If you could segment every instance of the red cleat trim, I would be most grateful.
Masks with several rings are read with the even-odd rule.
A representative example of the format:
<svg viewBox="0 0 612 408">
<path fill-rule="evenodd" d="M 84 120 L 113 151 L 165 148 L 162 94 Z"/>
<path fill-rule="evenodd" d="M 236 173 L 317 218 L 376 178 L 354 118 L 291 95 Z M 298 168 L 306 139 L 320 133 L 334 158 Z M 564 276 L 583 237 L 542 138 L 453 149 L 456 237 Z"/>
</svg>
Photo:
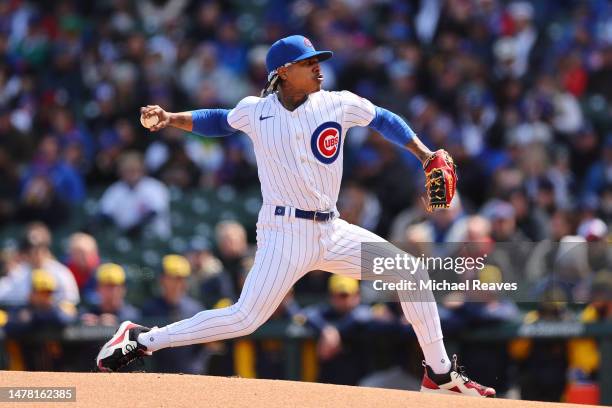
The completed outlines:
<svg viewBox="0 0 612 408">
<path fill-rule="evenodd" d="M 121 342 L 123 339 L 125 335 L 131 328 L 136 327 L 136 325 L 134 324 L 129 324 L 124 330 L 122 334 L 113 341 L 109 346 L 110 347 L 115 345 Z"/>
<path fill-rule="evenodd" d="M 427 388 L 430 389 L 439 389 L 439 386 L 428 377 L 426 373 L 425 374 L 422 381 L 422 386 Z"/>
<path fill-rule="evenodd" d="M 101 361 L 99 362 L 98 362 L 97 366 L 99 371 L 104 372 L 110 372 L 110 370 L 102 365 Z"/>
<path fill-rule="evenodd" d="M 477 390 L 480 394 L 484 396 L 489 395 L 495 395 L 495 392 L 490 392 L 491 390 L 490 388 L 486 387 L 472 381 L 470 381 L 465 384 L 466 388 L 469 388 Z"/>
</svg>

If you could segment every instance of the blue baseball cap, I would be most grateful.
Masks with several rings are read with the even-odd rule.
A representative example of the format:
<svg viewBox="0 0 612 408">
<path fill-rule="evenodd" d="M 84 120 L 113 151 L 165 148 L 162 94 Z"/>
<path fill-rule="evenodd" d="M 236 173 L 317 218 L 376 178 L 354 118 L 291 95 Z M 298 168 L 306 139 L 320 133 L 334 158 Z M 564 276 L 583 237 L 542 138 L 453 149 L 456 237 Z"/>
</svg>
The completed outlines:
<svg viewBox="0 0 612 408">
<path fill-rule="evenodd" d="M 272 72 L 286 64 L 301 61 L 313 57 L 318 57 L 319 62 L 332 58 L 333 52 L 329 51 L 316 51 L 308 38 L 300 35 L 293 35 L 281 39 L 272 44 L 266 56 L 266 65 L 268 72 Z"/>
</svg>

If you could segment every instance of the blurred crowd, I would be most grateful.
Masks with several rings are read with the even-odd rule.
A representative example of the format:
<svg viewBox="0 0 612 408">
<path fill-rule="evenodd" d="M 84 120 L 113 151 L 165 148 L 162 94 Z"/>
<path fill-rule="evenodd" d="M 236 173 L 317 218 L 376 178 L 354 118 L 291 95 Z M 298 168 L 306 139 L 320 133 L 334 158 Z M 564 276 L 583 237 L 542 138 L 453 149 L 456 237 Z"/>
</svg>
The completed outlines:
<svg viewBox="0 0 612 408">
<path fill-rule="evenodd" d="M 532 241 L 550 237 L 554 216 L 598 217 L 609 224 L 612 214 L 612 128 L 611 124 L 612 10 L 606 0 L 572 1 L 431 0 L 419 1 L 362 0 L 358 1 L 270 0 L 258 2 L 165 0 L 80 2 L 68 1 L 49 2 L 13 0 L 0 4 L 0 52 L 5 63 L 0 67 L 0 167 L 5 177 L 0 194 L 0 222 L 41 220 L 56 228 L 70 218 L 70 208 L 82 203 L 90 189 L 107 186 L 119 178 L 119 157 L 128 151 L 144 155 L 143 173 L 168 186 L 184 189 L 231 185 L 241 190 L 258 184 L 251 145 L 245 135 L 218 139 L 190 138 L 173 128 L 152 136 L 138 123 L 139 106 L 156 103 L 170 111 L 218 107 L 232 108 L 243 96 L 258 94 L 266 79 L 265 56 L 268 46 L 281 36 L 298 32 L 309 36 L 318 48 L 334 50 L 334 58 L 323 65 L 326 89 L 348 89 L 402 115 L 429 147 L 447 149 L 457 161 L 460 177 L 461 213 L 476 213 L 495 198 L 512 204 L 521 232 Z M 340 199 L 353 219 L 383 235 L 389 235 L 395 218 L 405 209 L 419 208 L 422 177 L 418 161 L 366 129 L 354 129 L 345 144 L 345 190 Z M 163 189 L 148 181 L 143 189 L 163 203 Z M 127 215 L 114 221 L 129 229 L 135 221 Z M 161 235 L 169 233 L 161 220 L 155 226 Z M 435 230 L 437 240 L 445 233 Z"/>
<path fill-rule="evenodd" d="M 458 196 L 449 210 L 427 215 L 421 203 L 423 178 L 420 162 L 368 129 L 352 129 L 345 144 L 345 177 L 338 205 L 343 218 L 380 234 L 414 253 L 436 252 L 424 243 L 479 242 L 494 253 L 481 279 L 493 281 L 534 281 L 532 296 L 541 302 L 524 316 L 514 303 L 499 299 L 455 299 L 440 306 L 447 334 L 506 321 L 604 321 L 612 319 L 612 277 L 609 227 L 612 220 L 612 7 L 608 0 L 514 1 L 488 0 L 265 0 L 254 2 L 206 0 L 112 0 L 89 2 L 0 1 L 0 175 L 0 228 L 17 223 L 26 229 L 17 248 L 4 249 L 0 274 L 0 321 L 9 337 L 22 340 L 6 345 L 24 369 L 77 369 L 57 343 L 28 345 L 23 334 L 46 327 L 113 325 L 122 320 L 157 316 L 173 322 L 207 308 L 222 307 L 235 301 L 254 251 L 246 236 L 255 226 L 226 221 L 216 226 L 215 243 L 194 246 L 180 254 L 164 254 L 145 302 L 129 305 L 130 269 L 98 250 L 98 232 L 112 225 L 134 240 L 154 236 L 163 240 L 172 237 L 170 191 L 230 186 L 240 192 L 258 185 L 252 146 L 244 134 L 209 140 L 168 128 L 152 136 L 138 122 L 140 105 L 157 104 L 170 111 L 233 106 L 244 96 L 257 95 L 266 82 L 265 55 L 270 44 L 282 36 L 298 33 L 308 36 L 317 48 L 334 50 L 334 58 L 322 65 L 326 90 L 348 89 L 401 115 L 430 148 L 445 148 L 455 158 L 459 173 Z M 349 384 L 388 384 L 398 375 L 406 385 L 415 356 L 406 355 L 401 371 L 380 371 L 382 358 L 360 358 L 373 348 L 368 333 L 391 334 L 398 347 L 379 347 L 402 354 L 413 337 L 397 309 L 377 302 L 355 282 L 315 272 L 296 285 L 296 296 L 315 295 L 324 302 L 303 308 L 290 293 L 272 319 L 306 326 L 318 334 L 318 341 L 304 347 L 306 379 Z M 502 394 L 518 382 L 526 398 L 559 400 L 568 381 L 597 378 L 599 349 L 592 339 L 568 342 L 516 341 L 506 347 L 462 344 L 462 356 L 475 372 L 490 376 L 477 380 L 497 387 Z M 245 339 L 160 352 L 155 363 L 159 370 L 279 378 L 284 369 L 282 342 Z M 62 231 L 93 190 L 104 190 L 93 215 L 70 234 L 65 254 L 51 253 L 53 232 Z M 577 313 L 566 306 L 575 300 L 586 303 Z M 81 352 L 95 355 L 95 345 Z M 546 366 L 551 375 L 537 375 Z"/>
</svg>

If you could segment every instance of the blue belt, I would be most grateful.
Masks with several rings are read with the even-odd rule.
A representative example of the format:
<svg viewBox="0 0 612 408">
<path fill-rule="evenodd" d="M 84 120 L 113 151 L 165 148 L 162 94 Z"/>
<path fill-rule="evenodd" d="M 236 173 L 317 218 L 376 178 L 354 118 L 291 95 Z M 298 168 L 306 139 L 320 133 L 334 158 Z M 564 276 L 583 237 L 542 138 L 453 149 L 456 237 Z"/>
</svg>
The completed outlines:
<svg viewBox="0 0 612 408">
<path fill-rule="evenodd" d="M 326 222 L 332 219 L 335 215 L 334 211 L 327 212 L 313 211 L 308 211 L 295 208 L 294 214 L 296 218 L 306 219 L 319 222 Z M 284 216 L 286 211 L 287 207 L 281 206 L 276 206 L 274 214 L 278 216 Z"/>
</svg>

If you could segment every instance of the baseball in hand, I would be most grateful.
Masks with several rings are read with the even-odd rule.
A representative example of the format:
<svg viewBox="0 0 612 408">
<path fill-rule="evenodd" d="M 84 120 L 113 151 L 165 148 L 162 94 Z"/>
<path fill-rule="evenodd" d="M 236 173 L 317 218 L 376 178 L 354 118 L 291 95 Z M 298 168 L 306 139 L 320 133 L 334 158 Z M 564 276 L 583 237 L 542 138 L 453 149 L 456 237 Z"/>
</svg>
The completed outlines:
<svg viewBox="0 0 612 408">
<path fill-rule="evenodd" d="M 159 121 L 158 115 L 154 115 L 146 117 L 143 115 L 140 116 L 140 121 L 142 125 L 146 128 L 151 128 L 151 127 L 156 125 Z"/>
</svg>

